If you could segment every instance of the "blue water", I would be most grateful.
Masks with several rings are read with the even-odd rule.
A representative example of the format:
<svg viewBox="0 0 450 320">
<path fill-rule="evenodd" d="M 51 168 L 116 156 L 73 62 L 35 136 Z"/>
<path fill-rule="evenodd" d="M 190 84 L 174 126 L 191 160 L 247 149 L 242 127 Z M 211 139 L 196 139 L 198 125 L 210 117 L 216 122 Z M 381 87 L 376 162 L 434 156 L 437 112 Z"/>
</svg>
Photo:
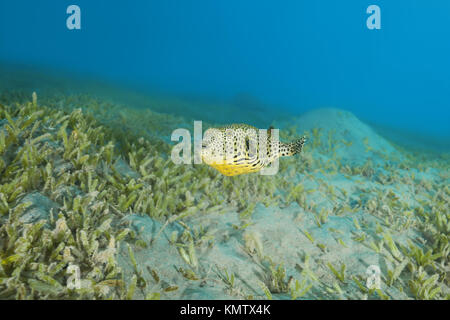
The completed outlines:
<svg viewBox="0 0 450 320">
<path fill-rule="evenodd" d="M 324 106 L 346 109 L 366 120 L 395 128 L 401 128 L 443 137 L 450 137 L 450 1 L 399 1 L 243 1 L 235 0 L 221 1 L 201 0 L 191 1 L 169 0 L 160 1 L 62 0 L 16 0 L 0 2 L 0 61 L 50 67 L 124 83 L 130 83 L 141 88 L 152 88 L 228 100 L 240 93 L 251 95 L 266 103 L 276 105 L 298 113 Z M 81 9 L 82 29 L 70 31 L 66 28 L 66 7 L 76 3 Z M 366 9 L 371 3 L 381 7 L 381 30 L 369 30 L 366 26 Z"/>
</svg>

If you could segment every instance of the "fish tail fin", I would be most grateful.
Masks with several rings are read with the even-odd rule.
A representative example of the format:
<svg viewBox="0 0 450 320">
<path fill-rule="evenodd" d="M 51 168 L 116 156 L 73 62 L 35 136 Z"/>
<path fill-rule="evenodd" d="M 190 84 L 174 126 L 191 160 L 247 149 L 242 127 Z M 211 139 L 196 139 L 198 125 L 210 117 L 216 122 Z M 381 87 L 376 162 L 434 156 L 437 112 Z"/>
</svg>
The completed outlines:
<svg viewBox="0 0 450 320">
<path fill-rule="evenodd" d="M 280 149 L 280 155 L 283 156 L 290 156 L 295 155 L 301 152 L 305 143 L 307 140 L 306 136 L 304 136 L 300 139 L 287 144 L 282 144 L 282 145 Z"/>
</svg>

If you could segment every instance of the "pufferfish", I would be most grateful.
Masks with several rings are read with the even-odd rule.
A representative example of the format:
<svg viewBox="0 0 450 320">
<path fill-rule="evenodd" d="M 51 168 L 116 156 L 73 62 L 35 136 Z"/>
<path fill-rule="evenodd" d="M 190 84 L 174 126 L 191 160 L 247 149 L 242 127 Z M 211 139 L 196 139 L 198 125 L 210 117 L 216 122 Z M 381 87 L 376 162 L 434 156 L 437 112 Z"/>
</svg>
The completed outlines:
<svg viewBox="0 0 450 320">
<path fill-rule="evenodd" d="M 260 130 L 252 126 L 245 124 L 234 124 L 218 128 L 211 128 L 206 131 L 203 138 L 201 155 L 203 162 L 216 169 L 226 176 L 232 176 L 260 171 L 278 158 L 284 156 L 291 156 L 300 153 L 306 140 L 305 135 L 300 139 L 290 143 L 283 143 L 278 141 L 278 137 L 273 136 L 272 126 L 267 130 Z"/>
</svg>

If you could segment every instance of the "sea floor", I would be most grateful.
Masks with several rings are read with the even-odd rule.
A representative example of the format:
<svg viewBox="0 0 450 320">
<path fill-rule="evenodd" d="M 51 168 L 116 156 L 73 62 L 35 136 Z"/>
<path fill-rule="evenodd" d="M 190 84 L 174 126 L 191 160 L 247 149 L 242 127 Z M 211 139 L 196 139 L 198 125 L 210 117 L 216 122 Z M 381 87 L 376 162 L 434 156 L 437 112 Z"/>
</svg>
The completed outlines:
<svg viewBox="0 0 450 320">
<path fill-rule="evenodd" d="M 252 174 L 227 178 L 206 165 L 176 165 L 171 162 L 171 132 L 177 128 L 191 129 L 198 113 L 163 113 L 119 103 L 87 94 L 48 94 L 42 96 L 26 91 L 3 90 L 0 95 L 0 299 L 61 299 L 68 298 L 97 299 L 450 299 L 449 234 L 449 181 L 450 155 L 446 153 L 410 149 L 394 144 L 347 111 L 335 109 L 317 109 L 300 116 L 266 121 L 279 128 L 281 141 L 289 141 L 306 134 L 309 139 L 300 156 L 281 159 L 279 171 L 274 177 Z M 203 125 L 204 129 L 217 124 L 209 118 Z M 164 109 L 164 100 L 157 99 L 157 109 Z M 252 119 L 250 110 L 244 119 Z"/>
</svg>

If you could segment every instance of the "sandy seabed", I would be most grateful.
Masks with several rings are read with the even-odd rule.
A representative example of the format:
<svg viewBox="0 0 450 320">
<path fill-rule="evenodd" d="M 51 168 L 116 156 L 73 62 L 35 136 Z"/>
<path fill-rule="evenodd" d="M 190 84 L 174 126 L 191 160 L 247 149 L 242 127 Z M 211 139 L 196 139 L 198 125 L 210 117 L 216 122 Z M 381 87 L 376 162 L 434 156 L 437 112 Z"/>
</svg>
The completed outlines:
<svg viewBox="0 0 450 320">
<path fill-rule="evenodd" d="M 297 117 L 268 121 L 280 130 L 281 141 L 290 141 L 305 134 L 310 138 L 300 156 L 280 159 L 280 170 L 273 178 L 253 174 L 237 177 L 225 177 L 205 165 L 191 165 L 181 169 L 170 163 L 170 132 L 179 127 L 192 128 L 194 116 L 187 111 L 183 114 L 167 114 L 120 104 L 86 95 L 50 95 L 41 97 L 4 91 L 0 99 L 0 192 L 2 203 L 0 214 L 0 298 L 56 299 L 60 298 L 173 299 L 449 299 L 449 154 L 402 148 L 392 143 L 347 111 L 335 109 L 317 109 Z M 67 288 L 69 265 L 78 265 L 82 289 Z M 159 99 L 153 101 L 157 110 L 178 103 Z M 204 124 L 205 128 L 217 124 L 210 120 Z M 250 110 L 243 118 L 252 119 Z"/>
</svg>

